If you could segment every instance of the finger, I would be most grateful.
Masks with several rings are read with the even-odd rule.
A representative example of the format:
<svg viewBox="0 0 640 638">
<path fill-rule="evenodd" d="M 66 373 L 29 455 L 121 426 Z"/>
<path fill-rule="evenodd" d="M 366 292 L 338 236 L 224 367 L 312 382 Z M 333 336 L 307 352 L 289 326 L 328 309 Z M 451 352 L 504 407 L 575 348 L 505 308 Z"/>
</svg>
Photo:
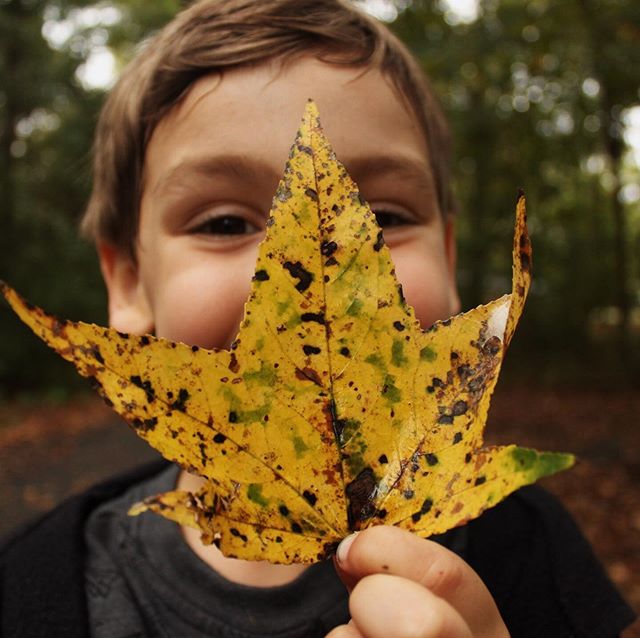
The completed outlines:
<svg viewBox="0 0 640 638">
<path fill-rule="evenodd" d="M 338 573 L 350 591 L 361 578 L 378 573 L 401 576 L 427 588 L 437 596 L 442 598 L 458 611 L 477 636 L 498 636 L 507 634 L 499 613 L 491 595 L 482 581 L 469 565 L 455 554 L 435 542 L 422 539 L 404 530 L 387 526 L 376 526 L 347 538 L 338 549 L 336 564 Z"/>
<path fill-rule="evenodd" d="M 361 634 L 353 622 L 351 620 L 348 624 L 339 626 L 334 628 L 325 638 L 367 638 Z"/>
<path fill-rule="evenodd" d="M 370 638 L 471 638 L 472 632 L 461 616 L 452 606 L 419 584 L 398 576 L 380 574 L 364 577 L 355 587 L 350 598 L 350 609 L 353 621 L 364 637 Z"/>
<path fill-rule="evenodd" d="M 358 573 L 353 570 L 349 556 L 351 546 L 359 534 L 359 531 L 348 536 L 341 541 L 333 557 L 334 566 L 338 575 L 350 593 L 361 577 L 368 574 Z"/>
</svg>

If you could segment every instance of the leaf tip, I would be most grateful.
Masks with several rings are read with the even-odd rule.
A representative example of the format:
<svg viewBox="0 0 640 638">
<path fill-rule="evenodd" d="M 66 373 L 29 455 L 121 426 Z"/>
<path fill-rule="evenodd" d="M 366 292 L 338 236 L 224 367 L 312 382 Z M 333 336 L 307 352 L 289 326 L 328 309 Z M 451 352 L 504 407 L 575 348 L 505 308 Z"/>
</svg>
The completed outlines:
<svg viewBox="0 0 640 638">
<path fill-rule="evenodd" d="M 0 291 L 7 301 L 9 301 L 9 298 L 14 291 L 13 290 L 4 280 L 0 279 Z"/>
<path fill-rule="evenodd" d="M 319 114 L 318 108 L 313 98 L 308 98 L 307 100 L 303 117 L 305 119 L 317 118 Z"/>
<path fill-rule="evenodd" d="M 0 292 L 9 304 L 10 302 L 9 297 L 12 290 L 8 284 L 1 279 L 0 280 Z"/>
<path fill-rule="evenodd" d="M 516 470 L 528 474 L 531 482 L 543 477 L 551 475 L 570 468 L 575 464 L 576 460 L 575 455 L 569 453 L 553 452 L 540 452 L 530 449 L 515 446 L 513 449 L 511 455 L 516 467 Z"/>
<path fill-rule="evenodd" d="M 307 99 L 303 116 L 301 130 L 316 131 L 321 129 L 319 111 L 316 102 L 311 98 Z"/>
<path fill-rule="evenodd" d="M 16 292 L 12 287 L 2 280 L 0 280 L 0 291 L 13 310 L 20 318 L 24 322 L 28 325 L 30 325 L 25 316 L 30 312 L 38 309 Z"/>
<path fill-rule="evenodd" d="M 144 512 L 149 510 L 148 505 L 144 501 L 140 501 L 135 503 L 128 508 L 127 515 L 130 516 L 137 516 Z"/>
</svg>

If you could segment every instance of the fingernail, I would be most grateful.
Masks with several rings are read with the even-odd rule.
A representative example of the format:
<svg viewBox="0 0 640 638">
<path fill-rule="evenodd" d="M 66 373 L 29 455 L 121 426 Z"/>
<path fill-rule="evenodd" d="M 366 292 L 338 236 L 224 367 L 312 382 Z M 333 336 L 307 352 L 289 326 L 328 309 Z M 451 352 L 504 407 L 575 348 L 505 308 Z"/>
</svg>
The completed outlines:
<svg viewBox="0 0 640 638">
<path fill-rule="evenodd" d="M 337 549 L 336 554 L 337 559 L 338 563 L 343 564 L 346 562 L 348 555 L 349 550 L 358 532 L 351 534 L 343 539 L 340 543 Z"/>
</svg>

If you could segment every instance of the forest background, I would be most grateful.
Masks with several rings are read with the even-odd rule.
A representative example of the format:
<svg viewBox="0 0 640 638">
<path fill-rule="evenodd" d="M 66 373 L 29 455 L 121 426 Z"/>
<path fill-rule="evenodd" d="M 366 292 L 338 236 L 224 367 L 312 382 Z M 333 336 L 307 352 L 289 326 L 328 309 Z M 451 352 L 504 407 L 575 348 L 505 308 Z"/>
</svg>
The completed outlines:
<svg viewBox="0 0 640 638">
<path fill-rule="evenodd" d="M 488 440 L 576 452 L 582 463 L 546 483 L 574 514 L 614 581 L 640 611 L 640 178 L 640 2 L 628 0 L 362 0 L 367 9 L 387 21 L 416 54 L 435 85 L 453 128 L 459 264 L 458 281 L 464 310 L 510 291 L 513 210 L 518 188 L 526 190 L 534 252 L 534 283 L 490 412 Z M 93 247 L 78 238 L 77 225 L 89 192 L 92 134 L 105 93 L 140 41 L 162 26 L 184 4 L 176 0 L 74 0 L 0 0 L 0 276 L 33 302 L 65 318 L 106 323 L 106 297 Z M 95 399 L 87 397 L 87 384 L 0 304 L 0 534 L 100 478 L 153 455 Z M 640 622 L 624 636 L 640 638 Z"/>
<path fill-rule="evenodd" d="M 507 375 L 533 383 L 609 387 L 640 379 L 640 4 L 632 0 L 481 0 L 414 1 L 368 0 L 366 7 L 386 19 L 417 55 L 434 84 L 452 123 L 455 141 L 454 171 L 458 213 L 459 285 L 464 308 L 469 308 L 509 291 L 513 205 L 519 186 L 527 193 L 534 246 L 534 284 L 523 321 L 508 360 Z M 0 275 L 33 302 L 64 317 L 106 323 L 105 296 L 92 246 L 78 240 L 77 225 L 90 188 L 90 149 L 97 113 L 108 87 L 140 41 L 166 22 L 182 5 L 178 0 L 88 2 L 65 0 L 0 0 Z M 27 333 L 3 304 L 0 310 L 0 397 L 37 395 L 64 396 L 85 387 L 72 370 Z"/>
</svg>

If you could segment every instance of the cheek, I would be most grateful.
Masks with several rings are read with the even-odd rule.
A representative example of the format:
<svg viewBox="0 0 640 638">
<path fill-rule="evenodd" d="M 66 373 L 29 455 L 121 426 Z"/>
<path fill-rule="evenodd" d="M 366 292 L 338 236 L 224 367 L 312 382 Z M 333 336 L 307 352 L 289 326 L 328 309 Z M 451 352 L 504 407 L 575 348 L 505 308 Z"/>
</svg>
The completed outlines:
<svg viewBox="0 0 640 638">
<path fill-rule="evenodd" d="M 435 321 L 449 318 L 456 310 L 452 304 L 453 297 L 451 289 L 453 285 L 447 265 L 444 257 L 432 259 L 424 257 L 417 258 L 399 251 L 400 254 L 393 253 L 397 276 L 403 287 L 403 291 L 406 301 L 413 307 L 423 329 L 429 328 Z"/>
<path fill-rule="evenodd" d="M 228 348 L 236 336 L 244 311 L 244 304 L 249 294 L 254 265 L 252 259 L 246 262 L 227 264 L 223 267 L 217 264 L 202 264 L 168 274 L 161 279 L 162 284 L 158 289 L 153 304 L 156 335 L 169 339 L 206 348 Z"/>
</svg>

